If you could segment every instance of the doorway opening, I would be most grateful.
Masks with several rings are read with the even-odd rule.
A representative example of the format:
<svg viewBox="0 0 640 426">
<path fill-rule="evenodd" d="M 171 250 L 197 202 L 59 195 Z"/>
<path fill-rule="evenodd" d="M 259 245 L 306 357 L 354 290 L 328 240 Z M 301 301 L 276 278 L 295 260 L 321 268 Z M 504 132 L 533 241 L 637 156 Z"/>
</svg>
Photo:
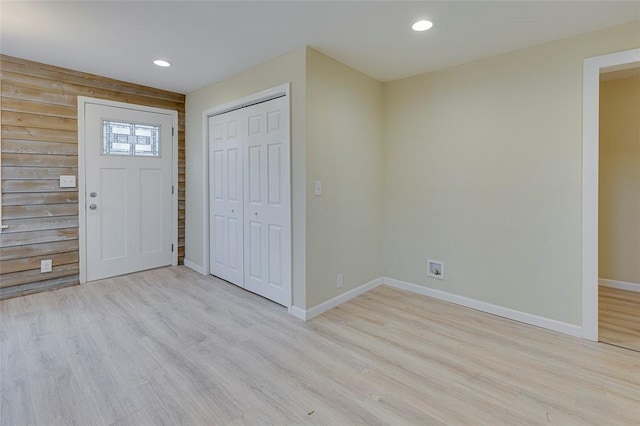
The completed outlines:
<svg viewBox="0 0 640 426">
<path fill-rule="evenodd" d="M 594 341 L 599 341 L 599 234 L 599 215 L 600 125 L 600 86 L 601 74 L 632 69 L 640 66 L 640 48 L 626 51 L 585 59 L 583 70 L 583 140 L 582 195 L 582 332 L 584 338 Z"/>
<path fill-rule="evenodd" d="M 599 126 L 599 228 L 598 236 L 599 264 L 599 341 L 633 350 L 640 351 L 640 120 L 640 64 L 633 68 L 600 73 Z"/>
</svg>

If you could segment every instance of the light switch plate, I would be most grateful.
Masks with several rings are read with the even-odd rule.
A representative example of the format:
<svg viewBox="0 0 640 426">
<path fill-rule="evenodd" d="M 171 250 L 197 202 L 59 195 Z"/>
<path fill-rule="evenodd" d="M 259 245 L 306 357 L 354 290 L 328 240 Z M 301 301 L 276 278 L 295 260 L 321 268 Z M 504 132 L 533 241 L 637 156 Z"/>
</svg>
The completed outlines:
<svg viewBox="0 0 640 426">
<path fill-rule="evenodd" d="M 75 188 L 76 186 L 76 177 L 73 175 L 61 175 L 59 178 L 61 188 Z"/>
<path fill-rule="evenodd" d="M 322 182 L 320 181 L 315 181 L 314 184 L 314 192 L 315 196 L 319 196 L 322 195 Z"/>
</svg>

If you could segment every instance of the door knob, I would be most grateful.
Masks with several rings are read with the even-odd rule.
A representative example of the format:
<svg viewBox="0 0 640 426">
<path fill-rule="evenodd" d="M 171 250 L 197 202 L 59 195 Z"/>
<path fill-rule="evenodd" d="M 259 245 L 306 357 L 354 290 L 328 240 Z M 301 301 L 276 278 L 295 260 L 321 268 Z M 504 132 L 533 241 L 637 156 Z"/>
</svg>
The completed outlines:
<svg viewBox="0 0 640 426">
<path fill-rule="evenodd" d="M 234 213 L 235 213 L 235 209 L 231 209 L 231 212 Z"/>
<path fill-rule="evenodd" d="M 90 197 L 95 198 L 97 195 L 97 193 L 95 192 L 91 192 L 90 195 Z"/>
<path fill-rule="evenodd" d="M 97 205 L 96 204 L 92 204 L 88 207 L 92 210 L 96 210 L 97 209 Z"/>
<path fill-rule="evenodd" d="M 254 211 L 254 215 L 257 216 L 258 214 L 257 210 L 255 213 Z"/>
</svg>

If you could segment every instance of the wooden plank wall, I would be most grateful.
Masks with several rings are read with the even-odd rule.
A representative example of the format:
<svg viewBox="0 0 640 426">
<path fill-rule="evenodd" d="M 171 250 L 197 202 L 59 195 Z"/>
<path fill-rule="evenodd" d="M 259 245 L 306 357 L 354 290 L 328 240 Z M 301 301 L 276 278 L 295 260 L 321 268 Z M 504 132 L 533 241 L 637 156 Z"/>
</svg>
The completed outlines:
<svg viewBox="0 0 640 426">
<path fill-rule="evenodd" d="M 0 55 L 2 183 L 1 188 L 3 224 L 10 226 L 0 233 L 0 299 L 73 285 L 79 283 L 78 208 L 78 188 L 59 188 L 59 175 L 78 175 L 77 96 L 86 96 L 176 110 L 179 118 L 179 183 L 178 187 L 179 205 L 178 225 L 179 233 L 178 253 L 179 263 L 183 263 L 184 253 L 185 206 L 185 95 L 128 83 L 103 77 Z M 53 259 L 53 272 L 40 274 L 40 261 L 44 259 Z"/>
</svg>

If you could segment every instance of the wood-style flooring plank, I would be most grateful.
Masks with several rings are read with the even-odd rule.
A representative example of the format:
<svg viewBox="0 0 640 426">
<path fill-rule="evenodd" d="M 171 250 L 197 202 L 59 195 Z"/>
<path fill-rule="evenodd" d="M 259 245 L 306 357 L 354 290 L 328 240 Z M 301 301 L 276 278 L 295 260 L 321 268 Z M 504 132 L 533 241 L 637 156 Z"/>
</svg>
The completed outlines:
<svg viewBox="0 0 640 426">
<path fill-rule="evenodd" d="M 640 352 L 640 292 L 636 292 L 601 286 L 599 288 L 599 339 L 603 342 L 634 350 Z"/>
<path fill-rule="evenodd" d="M 531 425 L 638 424 L 640 401 L 640 358 L 636 352 L 567 336 L 395 289 L 381 286 L 306 323 L 289 316 L 284 308 L 214 277 L 204 277 L 182 266 L 158 269 L 40 294 L 0 301 L 0 425 L 24 424 L 131 425 L 183 424 L 248 425 L 279 424 L 366 425 L 454 424 Z"/>
</svg>

